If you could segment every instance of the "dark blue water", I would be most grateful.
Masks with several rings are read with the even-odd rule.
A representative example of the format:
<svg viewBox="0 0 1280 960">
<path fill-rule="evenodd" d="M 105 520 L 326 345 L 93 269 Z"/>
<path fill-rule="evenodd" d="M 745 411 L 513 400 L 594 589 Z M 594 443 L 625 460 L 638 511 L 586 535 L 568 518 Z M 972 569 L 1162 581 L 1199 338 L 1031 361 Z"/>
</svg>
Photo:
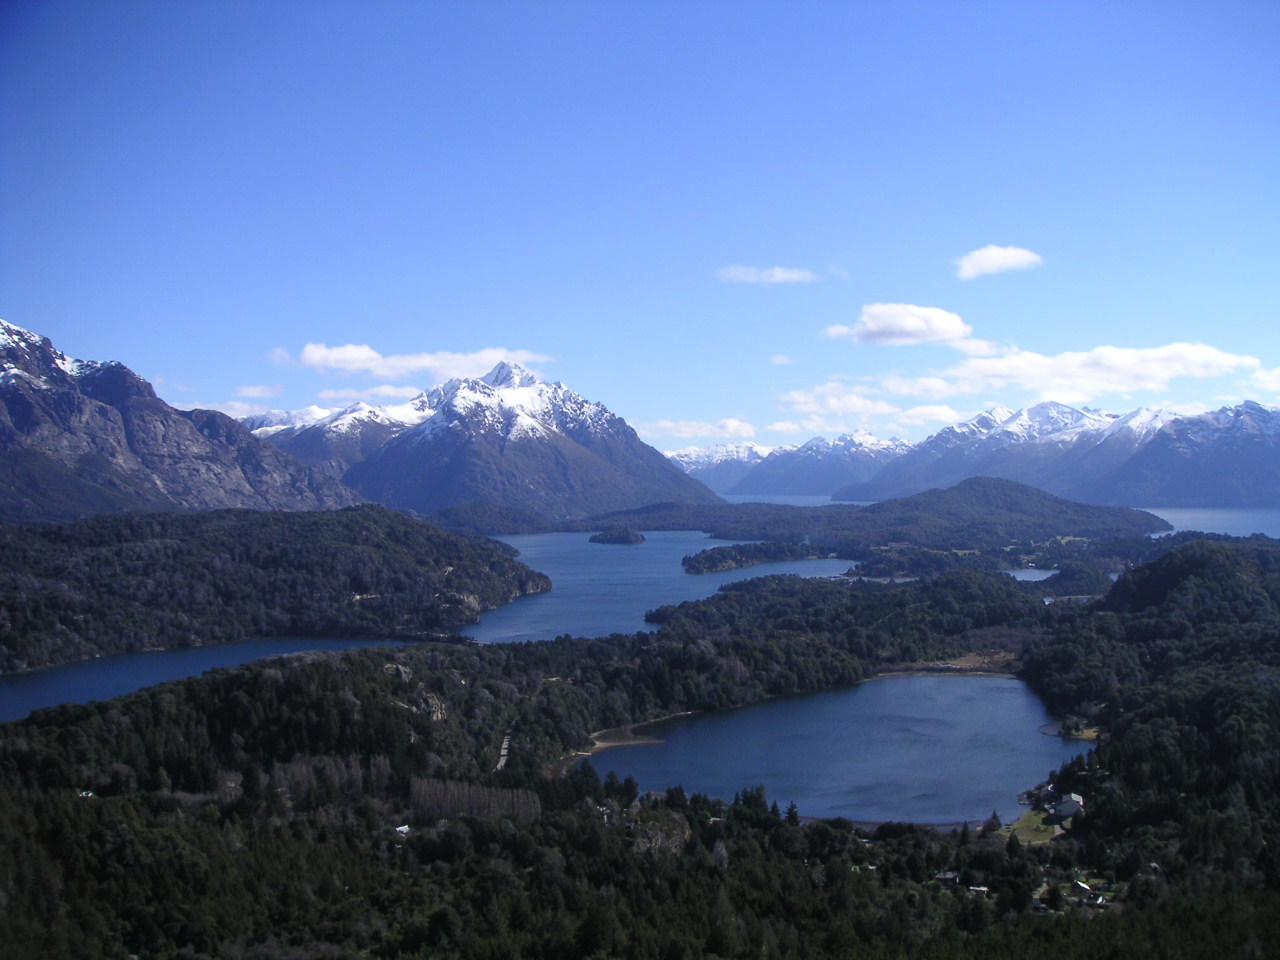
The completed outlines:
<svg viewBox="0 0 1280 960">
<path fill-rule="evenodd" d="M 871 681 L 853 688 L 769 701 L 731 711 L 677 718 L 644 727 L 641 732 L 664 743 L 613 748 L 591 758 L 602 777 L 612 770 L 621 778 L 634 775 L 642 790 L 662 790 L 679 784 L 687 791 L 727 798 L 760 784 L 783 809 L 794 800 L 801 815 L 878 822 L 954 823 L 985 819 L 994 809 L 1005 823 L 1022 814 L 1016 795 L 1044 780 L 1049 772 L 1085 750 L 1086 745 L 1040 732 L 1052 720 L 1042 704 L 1021 680 L 968 676 L 915 676 Z"/>
<path fill-rule="evenodd" d="M 1158 508 L 1142 508 L 1166 520 L 1174 526 L 1174 532 L 1188 530 L 1237 536 L 1249 536 L 1256 533 L 1261 533 L 1274 538 L 1280 538 L 1280 508 Z"/>
<path fill-rule="evenodd" d="M 549 639 L 565 632 L 587 637 L 650 629 L 642 619 L 647 609 L 711 595 L 720 584 L 768 573 L 835 574 L 849 569 L 849 561 L 816 560 L 754 566 L 743 570 L 694 576 L 685 573 L 679 563 L 682 557 L 725 542 L 708 540 L 702 532 L 650 532 L 644 544 L 629 546 L 590 544 L 588 534 L 556 534 L 505 538 L 522 551 L 521 560 L 553 578 L 552 592 L 524 599 L 484 615 L 480 624 L 465 631 L 483 642 L 510 642 Z M 36 709 L 67 702 L 82 703 L 121 695 L 152 685 L 199 674 L 215 667 L 229 667 L 268 656 L 317 649 L 335 650 L 389 643 L 382 640 L 279 638 L 194 648 L 126 654 L 0 677 L 0 721 L 20 719 Z"/>
<path fill-rule="evenodd" d="M 794 573 L 805 576 L 833 576 L 847 571 L 853 565 L 847 560 L 807 560 L 757 565 L 736 570 L 696 575 L 686 574 L 680 564 L 682 557 L 733 541 L 709 540 L 704 533 L 693 531 L 645 532 L 646 542 L 636 545 L 590 544 L 588 534 L 547 534 L 500 537 L 520 551 L 520 561 L 548 575 L 553 581 L 553 591 L 520 599 L 484 615 L 477 626 L 464 628 L 463 632 L 481 642 L 522 642 L 551 639 L 559 635 L 594 636 L 652 630 L 643 620 L 645 612 L 656 607 L 709 597 L 723 584 L 766 575 Z"/>
<path fill-rule="evenodd" d="M 194 648 L 121 654 L 17 674 L 0 676 L 0 722 L 24 718 L 34 710 L 63 703 L 83 703 L 115 697 L 157 684 L 200 674 L 217 667 L 229 667 L 270 656 L 320 649 L 333 650 L 382 645 L 406 645 L 405 641 L 342 639 L 320 640 L 313 638 L 273 638 Z"/>
</svg>

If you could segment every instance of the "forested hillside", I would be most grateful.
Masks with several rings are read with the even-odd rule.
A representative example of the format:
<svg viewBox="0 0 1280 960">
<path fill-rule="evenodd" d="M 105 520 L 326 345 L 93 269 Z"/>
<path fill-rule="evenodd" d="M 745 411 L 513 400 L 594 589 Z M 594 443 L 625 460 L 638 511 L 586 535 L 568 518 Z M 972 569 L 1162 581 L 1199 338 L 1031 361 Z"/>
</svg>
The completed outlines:
<svg viewBox="0 0 1280 960">
<path fill-rule="evenodd" d="M 216 643 L 266 636 L 435 637 L 479 618 L 478 614 L 522 595 L 551 588 L 548 579 L 517 562 L 501 544 L 458 537 L 381 507 L 362 506 L 327 513 L 223 511 L 201 514 L 144 514 L 104 516 L 68 524 L 0 525 L 0 671 L 18 670 L 123 651 Z"/>
<path fill-rule="evenodd" d="M 718 539 L 812 542 L 833 549 L 860 551 L 907 539 L 922 547 L 969 545 L 978 548 L 1001 548 L 1012 542 L 1062 537 L 1113 538 L 1142 536 L 1170 529 L 1169 523 L 1151 513 L 1124 507 L 1099 507 L 1066 500 L 1014 481 L 980 477 L 966 480 L 946 490 L 935 490 L 866 506 L 835 504 L 820 508 L 758 503 L 656 503 L 642 508 L 605 513 L 582 520 L 559 523 L 526 511 L 497 509 L 477 502 L 433 514 L 432 520 L 456 532 L 489 534 L 595 530 L 620 527 L 638 530 L 701 530 Z"/>
<path fill-rule="evenodd" d="M 1005 576 L 964 571 L 900 587 L 770 578 L 738 584 L 707 600 L 654 611 L 657 633 L 497 647 L 439 645 L 282 658 L 140 692 L 108 703 L 57 708 L 0 728 L 1 935 L 12 956 L 338 956 L 928 957 L 1269 956 L 1280 939 L 1280 870 L 1270 848 L 1280 792 L 1275 547 L 1191 544 L 1127 577 L 1097 605 L 1045 604 Z M 851 682 L 904 663 L 995 647 L 1022 652 L 1023 673 L 1053 703 L 1103 726 L 1098 750 L 1050 777 L 1086 804 L 1051 843 L 1026 842 L 992 824 L 953 833 L 889 824 L 867 835 L 846 821 L 805 823 L 750 784 L 723 802 L 677 790 L 639 803 L 634 782 L 601 781 L 587 768 L 556 779 L 545 774 L 554 759 L 587 743 L 590 732 L 682 710 L 707 710 Z"/>
</svg>

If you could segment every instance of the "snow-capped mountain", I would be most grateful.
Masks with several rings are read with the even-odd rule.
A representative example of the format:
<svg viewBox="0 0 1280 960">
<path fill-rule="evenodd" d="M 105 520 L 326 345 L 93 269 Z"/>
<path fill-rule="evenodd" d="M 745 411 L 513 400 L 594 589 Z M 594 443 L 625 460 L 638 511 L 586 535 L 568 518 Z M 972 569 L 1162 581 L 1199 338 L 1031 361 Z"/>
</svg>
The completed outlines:
<svg viewBox="0 0 1280 960">
<path fill-rule="evenodd" d="M 1062 496 L 1097 502 L 1099 483 L 1149 442 L 1174 418 L 1169 413 L 1143 408 L 1121 415 L 1045 402 L 1016 412 L 997 406 L 963 423 L 947 427 L 921 442 L 868 481 L 837 490 L 836 500 L 871 500 L 903 496 L 936 487 L 946 487 L 972 476 L 992 476 L 1030 484 Z"/>
<path fill-rule="evenodd" d="M 341 411 L 334 408 L 325 408 L 313 405 L 297 410 L 288 411 L 282 410 L 271 410 L 264 413 L 251 415 L 239 418 L 244 425 L 259 438 L 265 438 L 281 431 L 306 427 Z"/>
<path fill-rule="evenodd" d="M 341 478 L 350 467 L 408 428 L 422 422 L 434 413 L 426 394 L 421 394 L 406 403 L 374 407 L 362 401 L 334 411 L 314 406 L 295 411 L 273 411 L 241 420 L 260 438 L 266 439 L 304 462 L 336 478 Z"/>
<path fill-rule="evenodd" d="M 519 508 L 553 518 L 580 516 L 668 501 L 715 502 L 716 496 L 639 440 L 632 428 L 599 403 L 590 402 L 561 383 L 546 383 L 524 367 L 502 362 L 483 377 L 455 379 L 423 393 L 406 404 L 376 408 L 359 404 L 309 422 L 300 416 L 292 426 L 264 423 L 258 432 L 305 461 L 338 476 L 368 498 L 392 506 L 427 513 L 472 502 Z"/>
<path fill-rule="evenodd" d="M 1200 506 L 1271 507 L 1280 505 L 1280 408 L 1250 401 L 1194 417 L 1171 419 L 1150 435 L 1149 441 L 1102 479 L 1091 493 L 1095 503 L 1188 507 Z"/>
<path fill-rule="evenodd" d="M 203 410 L 180 411 L 159 400 L 150 384 L 118 362 L 78 361 L 57 350 L 47 338 L 0 320 L 0 518 L 13 521 L 73 518 L 97 513 L 138 510 L 198 510 L 232 506 L 265 509 L 316 509 L 345 506 L 361 499 L 346 488 L 251 435 L 242 425 L 218 412 Z"/>
<path fill-rule="evenodd" d="M 718 493 L 725 493 L 738 482 L 756 465 L 760 463 L 775 449 L 748 441 L 731 443 L 714 445 L 706 448 L 690 447 L 664 453 L 669 459 L 687 473 Z"/>
<path fill-rule="evenodd" d="M 907 442 L 896 438 L 882 441 L 863 429 L 853 433 L 841 435 L 832 442 L 818 436 L 800 445 L 776 449 L 727 492 L 737 495 L 829 495 L 841 486 L 865 481 L 876 475 L 884 466 L 907 452 L 912 447 Z"/>
</svg>

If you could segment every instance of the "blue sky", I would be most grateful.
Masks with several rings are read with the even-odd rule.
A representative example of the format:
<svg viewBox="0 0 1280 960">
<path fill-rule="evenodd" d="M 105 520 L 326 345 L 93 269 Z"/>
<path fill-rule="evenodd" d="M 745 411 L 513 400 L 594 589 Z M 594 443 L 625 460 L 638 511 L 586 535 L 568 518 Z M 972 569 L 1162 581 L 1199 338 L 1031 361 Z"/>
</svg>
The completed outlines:
<svg viewBox="0 0 1280 960">
<path fill-rule="evenodd" d="M 455 375 L 480 375 L 498 358 L 513 358 L 611 408 L 662 449 L 741 439 L 781 444 L 858 428 L 916 439 L 988 406 L 1053 399 L 1120 412 L 1145 404 L 1192 412 L 1250 399 L 1280 403 L 1280 3 L 643 2 L 69 2 L 9 0 L 0 18 L 0 317 L 47 336 L 73 357 L 125 361 L 176 406 L 212 406 L 232 412 L 398 399 Z"/>
</svg>

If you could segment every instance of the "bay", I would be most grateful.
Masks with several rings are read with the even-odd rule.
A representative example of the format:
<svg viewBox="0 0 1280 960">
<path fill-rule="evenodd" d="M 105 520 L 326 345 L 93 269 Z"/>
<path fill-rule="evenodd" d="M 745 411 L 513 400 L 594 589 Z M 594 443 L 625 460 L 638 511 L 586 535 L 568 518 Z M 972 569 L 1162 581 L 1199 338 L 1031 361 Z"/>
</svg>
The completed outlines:
<svg viewBox="0 0 1280 960">
<path fill-rule="evenodd" d="M 709 597 L 723 584 L 766 575 L 838 576 L 854 565 L 849 560 L 821 559 L 761 564 L 734 570 L 694 575 L 686 574 L 680 564 L 682 557 L 736 541 L 712 540 L 699 531 L 646 531 L 644 543 L 633 545 L 590 544 L 588 534 L 564 533 L 509 536 L 498 538 L 518 549 L 521 562 L 548 575 L 554 584 L 551 592 L 525 597 L 483 615 L 479 624 L 463 628 L 462 633 L 484 643 L 526 642 L 549 639 L 565 634 L 590 637 L 651 630 L 643 615 L 656 607 Z"/>
<path fill-rule="evenodd" d="M 687 791 L 725 798 L 759 785 L 783 808 L 793 801 L 803 817 L 844 817 L 856 821 L 949 824 L 986 819 L 994 810 L 1006 824 L 1021 814 L 1018 793 L 1043 781 L 1049 772 L 1086 751 L 1088 744 L 1042 733 L 1054 720 L 1027 685 L 1010 677 L 920 675 L 872 680 L 855 687 L 772 700 L 729 711 L 673 718 L 637 730 L 663 742 L 612 748 L 590 759 L 602 777 L 612 770 L 621 780 L 633 775 L 644 792 L 680 785 Z"/>
<path fill-rule="evenodd" d="M 459 631 L 485 643 L 518 642 L 547 639 L 566 633 L 593 637 L 652 629 L 642 620 L 647 609 L 709 596 L 723 583 L 776 572 L 818 576 L 840 574 L 849 568 L 850 561 L 814 560 L 760 565 L 733 571 L 699 575 L 687 575 L 679 564 L 683 556 L 727 541 L 712 541 L 699 531 L 649 533 L 644 544 L 629 546 L 591 544 L 586 533 L 502 537 L 521 551 L 521 560 L 552 577 L 553 591 L 522 599 L 483 615 L 480 624 Z M 409 641 L 353 639 L 267 638 L 237 643 L 122 654 L 0 677 L 0 722 L 24 718 L 34 710 L 63 703 L 82 703 L 119 696 L 153 685 L 267 657 L 310 650 L 336 650 L 375 645 L 406 645 Z"/>
</svg>

